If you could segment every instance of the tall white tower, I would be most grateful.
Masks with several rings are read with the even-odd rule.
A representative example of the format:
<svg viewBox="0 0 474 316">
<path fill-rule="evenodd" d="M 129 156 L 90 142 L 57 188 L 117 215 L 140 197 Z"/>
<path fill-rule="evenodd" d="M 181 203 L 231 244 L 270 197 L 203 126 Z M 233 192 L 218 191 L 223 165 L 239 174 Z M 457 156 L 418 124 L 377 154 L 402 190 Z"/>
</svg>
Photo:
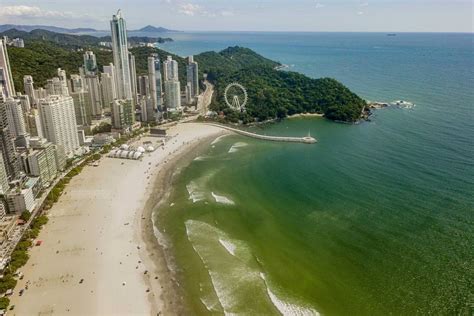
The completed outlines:
<svg viewBox="0 0 474 316">
<path fill-rule="evenodd" d="M 110 22 L 111 28 L 112 46 L 114 63 L 116 72 L 117 85 L 118 89 L 117 93 L 119 99 L 133 99 L 132 92 L 132 86 L 130 70 L 129 59 L 126 24 L 125 20 L 122 17 L 120 9 L 115 16 L 114 14 Z"/>
</svg>

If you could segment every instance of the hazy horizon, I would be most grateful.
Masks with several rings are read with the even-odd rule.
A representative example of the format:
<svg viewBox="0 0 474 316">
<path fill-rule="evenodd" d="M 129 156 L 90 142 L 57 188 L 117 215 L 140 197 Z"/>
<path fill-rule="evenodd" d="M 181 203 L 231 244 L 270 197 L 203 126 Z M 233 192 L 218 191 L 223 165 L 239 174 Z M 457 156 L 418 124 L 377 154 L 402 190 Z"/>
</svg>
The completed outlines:
<svg viewBox="0 0 474 316">
<path fill-rule="evenodd" d="M 280 0 L 260 0 L 256 1 L 244 0 L 163 0 L 111 1 L 72 0 L 59 2 L 40 0 L 34 1 L 2 0 L 0 7 L 0 24 L 47 25 L 69 28 L 92 28 L 100 30 L 108 30 L 110 17 L 120 8 L 127 22 L 128 29 L 138 29 L 146 25 L 161 26 L 170 29 L 189 31 L 275 32 L 396 32 L 423 33 L 427 32 L 444 33 L 473 33 L 473 6 L 471 0 L 421 0 L 407 1 L 375 0 L 371 1 L 355 0 L 300 0 L 296 1 Z"/>
</svg>

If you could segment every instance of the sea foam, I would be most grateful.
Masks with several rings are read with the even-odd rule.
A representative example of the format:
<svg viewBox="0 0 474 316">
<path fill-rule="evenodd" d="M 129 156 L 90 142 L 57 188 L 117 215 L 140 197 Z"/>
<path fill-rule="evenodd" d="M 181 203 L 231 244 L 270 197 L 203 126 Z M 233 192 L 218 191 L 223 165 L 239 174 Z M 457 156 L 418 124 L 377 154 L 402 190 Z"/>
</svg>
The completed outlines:
<svg viewBox="0 0 474 316">
<path fill-rule="evenodd" d="M 199 187 L 196 182 L 192 181 L 186 186 L 189 195 L 189 199 L 193 201 L 193 203 L 195 203 L 201 201 L 205 199 L 205 194 L 203 191 L 199 190 Z"/>
<path fill-rule="evenodd" d="M 224 196 L 218 195 L 213 192 L 211 193 L 216 202 L 217 203 L 229 205 L 235 205 L 235 202 L 228 198 Z"/>
<path fill-rule="evenodd" d="M 228 153 L 234 153 L 238 151 L 239 149 L 240 148 L 248 146 L 248 144 L 244 142 L 238 142 L 234 144 L 233 144 L 231 148 L 229 149 Z"/>
<path fill-rule="evenodd" d="M 305 307 L 297 304 L 291 303 L 282 299 L 273 292 L 270 288 L 263 273 L 260 273 L 260 277 L 264 280 L 266 286 L 267 292 L 273 304 L 283 316 L 320 316 L 320 313 L 313 309 L 309 307 Z"/>
</svg>

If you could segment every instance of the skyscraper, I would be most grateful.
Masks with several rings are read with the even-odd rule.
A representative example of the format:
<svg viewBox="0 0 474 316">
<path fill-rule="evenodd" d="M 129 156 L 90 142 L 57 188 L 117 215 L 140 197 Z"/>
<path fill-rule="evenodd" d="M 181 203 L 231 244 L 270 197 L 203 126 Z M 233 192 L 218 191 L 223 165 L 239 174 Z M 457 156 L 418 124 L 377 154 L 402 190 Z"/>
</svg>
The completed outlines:
<svg viewBox="0 0 474 316">
<path fill-rule="evenodd" d="M 118 89 L 117 94 L 119 99 L 133 99 L 132 92 L 132 86 L 129 61 L 127 36 L 126 23 L 121 14 L 120 9 L 115 16 L 114 14 L 110 23 L 111 27 L 113 57 L 116 73 L 117 85 Z"/>
<path fill-rule="evenodd" d="M 26 129 L 26 125 L 24 120 L 23 111 L 20 99 L 16 98 L 7 98 L 4 105 L 5 105 L 6 109 L 8 124 L 10 130 L 13 136 L 16 138 L 25 136 L 27 132 Z"/>
<path fill-rule="evenodd" d="M 181 101 L 180 82 L 176 80 L 177 81 L 173 81 L 169 80 L 171 81 L 165 81 L 165 104 L 167 108 L 168 111 L 177 111 L 181 109 Z"/>
<path fill-rule="evenodd" d="M 39 108 L 44 135 L 52 143 L 63 147 L 67 155 L 71 156 L 75 150 L 79 148 L 79 142 L 75 114 L 73 98 L 69 96 L 58 96 L 56 95 L 40 100 L 39 104 Z"/>
<path fill-rule="evenodd" d="M 83 56 L 84 63 L 83 66 L 84 71 L 86 75 L 92 75 L 97 74 L 97 65 L 96 58 L 95 54 L 91 51 L 86 51 Z"/>
<path fill-rule="evenodd" d="M 7 97 L 12 97 L 16 94 L 10 66 L 7 48 L 6 42 L 7 44 L 6 38 L 2 38 L 4 39 L 0 39 L 0 93 L 2 92 Z"/>
<path fill-rule="evenodd" d="M 104 66 L 103 67 L 103 73 L 105 73 L 109 75 L 111 79 L 113 84 L 112 87 L 112 100 L 117 98 L 118 97 L 117 94 L 118 87 L 117 86 L 117 79 L 116 74 L 115 67 L 113 63 L 108 64 L 110 65 Z"/>
<path fill-rule="evenodd" d="M 97 118 L 102 118 L 102 96 L 100 90 L 99 80 L 97 75 L 86 75 L 84 79 L 85 81 L 88 93 L 89 103 L 91 107 L 91 113 L 92 117 Z"/>
<path fill-rule="evenodd" d="M 101 73 L 100 82 L 102 97 L 102 103 L 103 107 L 105 107 L 110 108 L 112 103 L 115 98 L 114 96 L 115 88 L 115 84 L 112 76 L 108 73 Z"/>
<path fill-rule="evenodd" d="M 60 68 L 57 69 L 57 70 L 59 81 L 61 85 L 61 95 L 69 95 L 69 91 L 67 82 L 67 78 L 66 71 Z"/>
<path fill-rule="evenodd" d="M 153 54 L 152 56 L 148 57 L 148 71 L 150 88 L 150 92 L 152 99 L 154 103 L 154 107 L 157 109 L 158 113 L 162 113 L 163 101 L 163 81 L 161 71 L 161 63 L 159 58 L 157 54 Z"/>
<path fill-rule="evenodd" d="M 21 163 L 18 155 L 16 151 L 14 140 L 14 135 L 12 132 L 12 128 L 9 123 L 9 115 L 5 101 L 5 100 L 0 92 L 0 151 L 3 157 L 4 162 L 7 175 L 9 179 L 13 180 L 19 177 L 21 170 Z"/>
<path fill-rule="evenodd" d="M 32 105 L 36 104 L 36 93 L 34 88 L 34 84 L 32 76 L 28 75 L 25 75 L 23 78 L 24 86 L 24 90 L 26 95 L 28 95 L 31 106 Z"/>
<path fill-rule="evenodd" d="M 112 107 L 112 124 L 113 128 L 118 129 L 128 129 L 132 128 L 135 123 L 135 109 L 132 100 L 128 99 L 128 100 L 119 99 L 121 100 L 114 100 Z"/>
<path fill-rule="evenodd" d="M 163 62 L 164 81 L 179 80 L 178 69 L 178 65 L 177 61 L 173 60 L 172 56 L 168 56 L 166 61 Z"/>
<path fill-rule="evenodd" d="M 193 56 L 190 56 L 188 60 L 187 71 L 187 83 L 191 83 L 191 87 L 190 92 L 191 98 L 195 98 L 199 93 L 199 78 L 198 63 L 194 61 Z"/>
<path fill-rule="evenodd" d="M 132 95 L 135 102 L 134 101 L 135 105 L 138 101 L 137 81 L 136 70 L 135 57 L 133 54 L 129 53 L 129 57 L 130 75 L 131 83 Z"/>
<path fill-rule="evenodd" d="M 146 97 L 151 96 L 150 91 L 150 89 L 149 76 L 139 76 L 138 79 L 138 92 L 140 95 L 140 97 Z"/>
</svg>

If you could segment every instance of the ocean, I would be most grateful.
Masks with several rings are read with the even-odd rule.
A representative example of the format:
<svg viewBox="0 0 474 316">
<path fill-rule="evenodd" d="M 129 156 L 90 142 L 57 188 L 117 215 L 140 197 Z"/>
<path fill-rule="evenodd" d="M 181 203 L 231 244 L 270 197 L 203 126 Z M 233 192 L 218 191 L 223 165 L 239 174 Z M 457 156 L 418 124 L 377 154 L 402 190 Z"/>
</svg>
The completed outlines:
<svg viewBox="0 0 474 316">
<path fill-rule="evenodd" d="M 321 118 L 299 118 L 255 128 L 257 132 L 273 135 L 305 136 L 309 132 L 320 141 L 314 145 L 263 142 L 235 135 L 220 138 L 176 176 L 168 204 L 155 212 L 156 225 L 169 241 L 188 312 L 195 315 L 224 314 L 261 315 L 403 315 L 425 314 L 448 315 L 472 315 L 474 307 L 474 123 L 474 36 L 470 34 L 418 34 L 402 33 L 392 36 L 380 33 L 177 33 L 172 35 L 175 41 L 159 47 L 182 56 L 238 45 L 248 47 L 267 57 L 288 65 L 289 69 L 315 78 L 330 77 L 337 79 L 365 99 L 376 101 L 408 100 L 416 105 L 410 108 L 392 107 L 375 111 L 370 121 L 355 125 L 338 124 Z"/>
</svg>

